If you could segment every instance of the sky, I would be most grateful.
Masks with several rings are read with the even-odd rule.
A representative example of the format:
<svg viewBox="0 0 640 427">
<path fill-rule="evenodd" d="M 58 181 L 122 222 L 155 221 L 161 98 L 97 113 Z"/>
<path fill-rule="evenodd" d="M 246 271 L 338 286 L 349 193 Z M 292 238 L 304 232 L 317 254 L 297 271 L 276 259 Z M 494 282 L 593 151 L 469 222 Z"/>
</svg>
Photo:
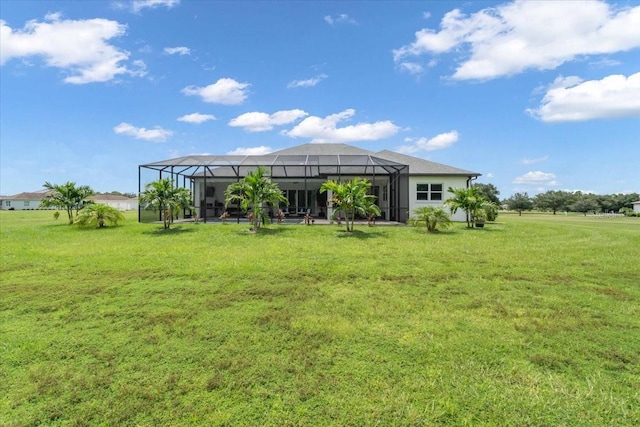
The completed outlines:
<svg viewBox="0 0 640 427">
<path fill-rule="evenodd" d="M 248 1 L 126 0 L 110 1 L 1 1 L 0 6 L 0 195 L 41 190 L 44 182 L 59 184 L 72 181 L 100 192 L 138 192 L 138 165 L 193 154 L 263 154 L 306 143 L 343 143 L 374 151 L 388 149 L 483 174 L 477 182 L 495 184 L 503 199 L 519 191 L 533 195 L 550 190 L 582 191 L 603 194 L 640 192 L 640 1 Z"/>
</svg>

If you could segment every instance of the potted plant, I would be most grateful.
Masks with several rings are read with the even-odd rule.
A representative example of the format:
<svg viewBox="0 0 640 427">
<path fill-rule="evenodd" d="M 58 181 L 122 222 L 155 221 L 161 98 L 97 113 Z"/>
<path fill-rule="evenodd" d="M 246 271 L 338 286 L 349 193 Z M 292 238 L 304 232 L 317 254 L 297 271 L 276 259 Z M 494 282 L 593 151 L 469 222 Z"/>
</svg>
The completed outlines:
<svg viewBox="0 0 640 427">
<path fill-rule="evenodd" d="M 480 208 L 473 213 L 473 220 L 476 228 L 483 228 L 486 220 L 487 220 L 487 213 L 485 209 L 481 208 Z"/>
</svg>

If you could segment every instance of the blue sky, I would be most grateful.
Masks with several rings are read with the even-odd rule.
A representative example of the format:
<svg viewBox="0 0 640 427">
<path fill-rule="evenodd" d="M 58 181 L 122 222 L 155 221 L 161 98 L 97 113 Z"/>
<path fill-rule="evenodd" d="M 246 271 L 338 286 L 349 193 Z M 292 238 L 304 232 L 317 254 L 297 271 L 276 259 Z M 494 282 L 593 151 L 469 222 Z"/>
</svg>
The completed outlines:
<svg viewBox="0 0 640 427">
<path fill-rule="evenodd" d="M 525 191 L 532 195 L 549 190 L 579 190 L 603 194 L 640 191 L 640 1 L 568 1 L 286 2 L 219 2 L 164 0 L 116 1 L 3 1 L 0 5 L 0 195 L 39 190 L 44 182 L 62 183 L 70 180 L 98 191 L 138 192 L 138 165 L 190 154 L 265 153 L 305 143 L 342 142 L 374 151 L 389 149 L 484 174 L 478 181 L 497 185 L 502 197 Z"/>
</svg>

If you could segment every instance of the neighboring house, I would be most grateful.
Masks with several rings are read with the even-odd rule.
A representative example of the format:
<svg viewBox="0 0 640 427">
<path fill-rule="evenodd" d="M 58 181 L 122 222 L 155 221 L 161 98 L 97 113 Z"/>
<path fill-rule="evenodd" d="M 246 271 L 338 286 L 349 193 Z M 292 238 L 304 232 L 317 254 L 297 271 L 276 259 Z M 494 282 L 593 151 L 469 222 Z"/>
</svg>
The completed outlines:
<svg viewBox="0 0 640 427">
<path fill-rule="evenodd" d="M 0 201 L 1 210 L 31 210 L 40 209 L 40 204 L 42 200 L 52 190 L 43 190 L 35 192 L 26 192 L 10 196 L 3 197 Z M 120 195 L 108 195 L 95 195 L 89 198 L 96 203 L 105 204 L 120 210 L 138 210 L 138 202 L 137 198 L 131 198 Z M 55 208 L 45 208 L 48 209 L 57 209 Z"/>
<path fill-rule="evenodd" d="M 42 190 L 35 192 L 25 192 L 10 196 L 3 197 L 1 201 L 1 210 L 32 210 L 39 209 L 39 206 L 42 200 L 51 190 Z"/>
<path fill-rule="evenodd" d="M 88 198 L 99 204 L 104 204 L 112 207 L 116 209 L 124 211 L 131 210 L 138 210 L 138 199 L 135 197 L 131 198 L 123 195 L 105 194 L 98 194 Z"/>
<path fill-rule="evenodd" d="M 632 202 L 633 207 L 633 211 L 637 213 L 640 213 L 640 200 L 638 201 Z"/>
<path fill-rule="evenodd" d="M 178 184 L 190 188 L 194 197 L 194 205 L 202 220 L 218 218 L 224 210 L 224 193 L 228 185 L 239 180 L 258 166 L 266 168 L 273 179 L 284 192 L 290 203 L 279 207 L 288 215 L 302 215 L 307 212 L 318 218 L 326 218 L 329 212 L 327 201 L 332 195 L 318 192 L 321 186 L 327 179 L 343 181 L 358 177 L 367 178 L 372 184 L 371 193 L 377 196 L 377 203 L 381 210 L 383 219 L 401 222 L 407 221 L 411 212 L 417 207 L 430 206 L 440 207 L 452 194 L 446 190 L 450 187 L 468 187 L 481 174 L 387 150 L 373 152 L 344 144 L 304 144 L 265 155 L 232 155 L 228 156 L 192 155 L 138 166 L 140 181 L 143 172 L 156 171 L 157 175 L 148 181 L 169 177 Z M 464 212 L 459 211 L 452 219 L 463 222 L 466 218 Z M 139 192 L 144 184 L 139 181 Z"/>
</svg>

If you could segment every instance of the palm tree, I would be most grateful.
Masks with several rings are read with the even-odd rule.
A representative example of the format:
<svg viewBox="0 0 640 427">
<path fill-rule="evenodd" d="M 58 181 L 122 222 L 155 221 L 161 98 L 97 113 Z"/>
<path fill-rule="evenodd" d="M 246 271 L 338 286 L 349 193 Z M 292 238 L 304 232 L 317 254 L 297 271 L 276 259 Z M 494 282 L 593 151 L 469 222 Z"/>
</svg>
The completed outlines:
<svg viewBox="0 0 640 427">
<path fill-rule="evenodd" d="M 69 225 L 73 224 L 74 220 L 74 210 L 76 215 L 80 209 L 89 204 L 94 203 L 87 198 L 96 193 L 88 186 L 82 186 L 76 187 L 75 182 L 69 182 L 59 185 L 45 182 L 44 187 L 51 191 L 43 199 L 40 204 L 40 207 L 54 207 L 66 210 L 69 218 Z"/>
<path fill-rule="evenodd" d="M 333 180 L 329 180 L 322 184 L 319 192 L 332 191 L 332 197 L 331 201 L 335 207 L 333 215 L 334 218 L 341 210 L 345 214 L 346 230 L 349 232 L 353 231 L 353 223 L 357 214 L 362 216 L 375 215 L 380 215 L 380 208 L 375 204 L 376 196 L 368 194 L 367 193 L 372 184 L 367 180 L 362 178 L 354 178 L 353 180 L 342 183 Z"/>
<path fill-rule="evenodd" d="M 225 208 L 231 203 L 239 203 L 242 211 L 251 211 L 249 215 L 251 219 L 253 232 L 257 232 L 263 219 L 264 214 L 263 209 L 267 203 L 276 206 L 281 202 L 288 203 L 287 199 L 276 183 L 272 181 L 266 170 L 259 166 L 255 171 L 250 173 L 239 181 L 228 186 L 225 192 Z"/>
<path fill-rule="evenodd" d="M 449 187 L 448 192 L 453 193 L 454 197 L 448 199 L 443 203 L 449 206 L 452 213 L 455 214 L 459 208 L 465 212 L 466 216 L 467 228 L 473 228 L 473 214 L 477 212 L 481 207 L 482 203 L 487 201 L 486 200 L 477 187 L 463 188 L 455 188 Z"/>
<path fill-rule="evenodd" d="M 103 204 L 91 204 L 80 210 L 76 218 L 75 223 L 76 224 L 83 227 L 97 227 L 101 228 L 106 226 L 109 223 L 117 226 L 118 221 L 124 221 L 124 215 L 118 210 L 110 206 Z"/>
<path fill-rule="evenodd" d="M 192 197 L 189 189 L 182 187 L 178 187 L 173 189 L 172 197 L 169 204 L 171 213 L 170 218 L 171 222 L 172 222 L 177 213 L 182 209 L 188 209 L 192 210 L 196 208 L 194 208 L 191 202 Z"/>
<path fill-rule="evenodd" d="M 451 220 L 448 214 L 444 209 L 437 207 L 419 207 L 413 211 L 416 216 L 410 219 L 411 224 L 417 225 L 424 223 L 428 232 L 436 232 L 438 227 L 447 228 L 451 225 Z"/>
<path fill-rule="evenodd" d="M 172 179 L 167 178 L 145 184 L 145 191 L 139 195 L 140 204 L 145 203 L 154 209 L 160 211 L 163 219 L 164 229 L 169 229 L 174 214 L 181 208 L 190 208 L 191 193 L 188 189 L 181 187 L 174 188 Z"/>
</svg>

